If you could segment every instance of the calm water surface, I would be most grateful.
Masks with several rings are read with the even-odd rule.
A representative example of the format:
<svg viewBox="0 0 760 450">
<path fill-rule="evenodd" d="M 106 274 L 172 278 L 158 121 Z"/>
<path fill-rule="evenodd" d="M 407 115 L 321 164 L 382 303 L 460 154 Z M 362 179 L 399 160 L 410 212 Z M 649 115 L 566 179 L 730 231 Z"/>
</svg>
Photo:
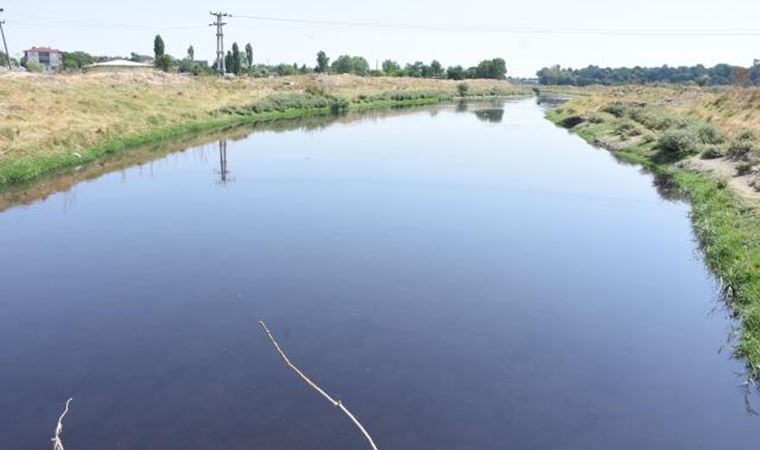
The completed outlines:
<svg viewBox="0 0 760 450">
<path fill-rule="evenodd" d="M 365 448 L 364 442 L 348 421 L 287 371 L 256 324 L 264 318 L 293 360 L 358 414 L 382 449 L 682 449 L 758 448 L 760 421 L 746 411 L 741 362 L 733 360 L 726 344 L 732 325 L 716 296 L 716 282 L 703 265 L 689 222 L 688 205 L 661 197 L 651 177 L 549 124 L 534 100 L 483 105 L 455 106 L 367 116 L 321 128 L 255 132 L 248 137 L 198 147 L 92 180 L 27 207 L 11 208 L 0 215 L 0 449 L 46 449 L 65 398 L 75 398 L 63 432 L 67 449 L 299 450 Z"/>
</svg>

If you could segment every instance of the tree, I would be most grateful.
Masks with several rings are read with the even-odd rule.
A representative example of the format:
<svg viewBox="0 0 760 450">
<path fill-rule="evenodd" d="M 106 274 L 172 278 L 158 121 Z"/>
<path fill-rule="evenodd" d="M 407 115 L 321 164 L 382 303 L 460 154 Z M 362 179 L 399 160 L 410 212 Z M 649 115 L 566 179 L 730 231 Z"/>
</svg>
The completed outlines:
<svg viewBox="0 0 760 450">
<path fill-rule="evenodd" d="M 155 61 L 155 65 L 164 72 L 168 72 L 173 64 L 173 60 L 171 56 L 166 54 L 161 54 Z"/>
<path fill-rule="evenodd" d="M 138 54 L 134 52 L 131 52 L 130 59 L 130 61 L 135 62 L 140 62 L 141 60 L 141 56 Z"/>
<path fill-rule="evenodd" d="M 353 69 L 353 65 L 352 58 L 347 55 L 341 55 L 334 61 L 332 65 L 332 69 L 337 73 L 341 74 L 352 73 Z"/>
<path fill-rule="evenodd" d="M 423 76 L 425 66 L 423 62 L 418 61 L 413 64 L 406 64 L 404 71 L 404 75 L 408 77 L 419 78 Z"/>
<path fill-rule="evenodd" d="M 164 55 L 165 53 L 165 45 L 163 40 L 161 36 L 157 34 L 154 40 L 154 51 L 155 59 L 158 60 L 160 56 Z"/>
<path fill-rule="evenodd" d="M 190 61 L 194 61 L 195 57 L 194 48 L 192 45 L 190 45 L 187 51 L 187 56 Z"/>
<path fill-rule="evenodd" d="M 497 79 L 501 79 L 505 78 L 507 72 L 505 60 L 496 57 L 495 59 L 482 61 L 476 68 L 476 78 Z"/>
<path fill-rule="evenodd" d="M 225 73 L 233 73 L 233 59 L 232 52 L 228 50 L 225 56 L 224 61 Z"/>
<path fill-rule="evenodd" d="M 317 55 L 317 63 L 316 72 L 321 73 L 326 73 L 328 69 L 329 65 L 330 58 L 329 58 L 324 51 L 319 51 Z"/>
<path fill-rule="evenodd" d="M 447 71 L 447 78 L 453 80 L 463 80 L 464 78 L 464 70 L 462 66 L 452 66 L 454 67 L 449 67 Z"/>
<path fill-rule="evenodd" d="M 232 68 L 231 72 L 238 76 L 241 72 L 241 55 L 239 47 L 235 41 L 232 46 Z"/>
<path fill-rule="evenodd" d="M 751 77 L 752 73 L 751 69 L 740 67 L 735 67 L 734 70 L 734 85 L 738 87 L 748 87 L 751 83 Z"/>
<path fill-rule="evenodd" d="M 444 71 L 442 66 L 440 62 L 436 60 L 433 60 L 430 66 L 432 74 L 432 77 L 437 78 L 442 78 L 444 75 Z"/>
<path fill-rule="evenodd" d="M 79 70 L 86 66 L 95 63 L 95 58 L 91 55 L 84 52 L 79 51 L 77 52 L 64 52 L 62 55 L 63 59 L 62 64 L 64 70 L 72 71 L 73 70 Z"/>
<path fill-rule="evenodd" d="M 7 67 L 8 63 L 8 57 L 5 53 L 0 51 L 0 67 Z"/>
<path fill-rule="evenodd" d="M 253 65 L 253 48 L 251 43 L 247 43 L 245 47 L 246 59 L 249 70 Z"/>
<path fill-rule="evenodd" d="M 352 73 L 357 75 L 364 76 L 368 74 L 370 70 L 369 62 L 363 57 L 356 56 L 351 58 L 352 68 Z"/>
<path fill-rule="evenodd" d="M 400 66 L 396 61 L 390 60 L 385 60 L 382 64 L 382 70 L 385 75 L 392 76 L 397 76 L 401 74 L 402 70 Z"/>
</svg>

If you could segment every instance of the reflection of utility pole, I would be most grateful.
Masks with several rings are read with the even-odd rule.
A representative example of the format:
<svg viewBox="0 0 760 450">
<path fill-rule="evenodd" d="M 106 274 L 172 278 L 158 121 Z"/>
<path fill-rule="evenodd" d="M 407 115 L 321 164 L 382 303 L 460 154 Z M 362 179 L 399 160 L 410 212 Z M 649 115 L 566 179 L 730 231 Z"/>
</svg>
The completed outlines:
<svg viewBox="0 0 760 450">
<path fill-rule="evenodd" d="M 227 169 L 227 140 L 222 138 L 219 142 L 220 171 L 221 184 L 226 184 L 228 180 L 228 176 L 229 172 Z"/>
<path fill-rule="evenodd" d="M 210 12 L 210 14 L 216 18 L 215 22 L 208 26 L 216 26 L 217 32 L 216 31 L 217 62 L 216 60 L 218 74 L 225 75 L 225 68 L 224 61 L 225 57 L 224 48 L 224 39 L 223 26 L 227 24 L 223 22 L 223 17 L 231 17 L 230 14 L 219 12 Z"/>
<path fill-rule="evenodd" d="M 0 20 L 0 35 L 2 35 L 2 38 L 6 56 L 8 68 L 10 70 L 12 70 L 11 57 L 8 48 L 4 32 L 3 25 L 5 22 L 4 20 Z M 0 13 L 4 12 L 4 8 L 0 8 Z"/>
</svg>

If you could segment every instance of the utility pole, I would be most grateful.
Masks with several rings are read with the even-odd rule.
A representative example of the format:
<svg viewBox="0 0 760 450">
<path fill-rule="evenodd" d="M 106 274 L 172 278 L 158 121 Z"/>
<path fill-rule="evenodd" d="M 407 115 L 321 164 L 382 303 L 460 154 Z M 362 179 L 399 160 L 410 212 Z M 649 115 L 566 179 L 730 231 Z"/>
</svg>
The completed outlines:
<svg viewBox="0 0 760 450">
<path fill-rule="evenodd" d="M 4 47 L 9 71 L 12 70 L 11 57 L 9 52 L 4 32 L 3 25 L 5 22 L 4 20 L 0 20 L 0 35 L 2 35 L 2 38 Z M 4 8 L 0 8 L 0 13 L 4 12 Z"/>
<path fill-rule="evenodd" d="M 230 14 L 219 12 L 210 12 L 210 15 L 215 16 L 215 22 L 208 26 L 216 26 L 217 32 L 216 31 L 217 61 L 217 69 L 220 75 L 224 76 L 225 72 L 224 58 L 225 60 L 224 45 L 224 38 L 223 27 L 227 24 L 223 22 L 223 17 L 231 17 Z"/>
</svg>

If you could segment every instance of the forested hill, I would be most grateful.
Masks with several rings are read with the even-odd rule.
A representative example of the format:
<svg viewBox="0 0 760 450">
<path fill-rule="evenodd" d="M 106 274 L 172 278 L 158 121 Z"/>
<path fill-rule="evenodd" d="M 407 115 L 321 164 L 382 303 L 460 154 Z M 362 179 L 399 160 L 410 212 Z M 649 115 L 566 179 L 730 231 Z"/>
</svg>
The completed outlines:
<svg viewBox="0 0 760 450">
<path fill-rule="evenodd" d="M 568 85 L 583 86 L 595 84 L 611 85 L 659 83 L 688 83 L 692 82 L 699 85 L 760 85 L 760 60 L 756 60 L 752 68 L 745 68 L 723 64 L 708 68 L 702 65 L 674 67 L 665 66 L 648 68 L 644 67 L 624 68 L 604 68 L 593 65 L 580 69 L 563 68 L 559 66 L 546 67 L 537 72 L 540 84 L 549 85 Z"/>
</svg>

